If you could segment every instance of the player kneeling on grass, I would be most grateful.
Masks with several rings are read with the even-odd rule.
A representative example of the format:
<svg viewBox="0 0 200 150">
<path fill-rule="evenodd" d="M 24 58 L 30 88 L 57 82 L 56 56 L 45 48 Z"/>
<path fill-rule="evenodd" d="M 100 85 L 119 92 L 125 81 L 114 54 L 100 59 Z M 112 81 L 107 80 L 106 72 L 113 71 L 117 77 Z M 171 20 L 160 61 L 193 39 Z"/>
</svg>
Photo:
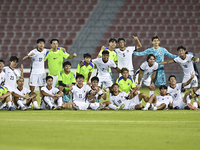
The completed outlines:
<svg viewBox="0 0 200 150">
<path fill-rule="evenodd" d="M 150 110 L 168 110 L 168 108 L 172 109 L 173 107 L 173 100 L 171 96 L 167 95 L 167 87 L 166 85 L 162 85 L 159 87 L 160 93 L 161 94 L 157 96 L 153 94 L 149 99 L 149 103 L 150 102 L 154 104 L 150 107 Z"/>
<path fill-rule="evenodd" d="M 71 70 L 71 62 L 67 61 L 63 63 L 63 68 L 65 69 L 61 71 L 58 78 L 59 86 L 60 87 L 58 87 L 61 92 L 62 90 L 64 94 L 63 97 L 63 102 L 62 107 L 65 109 L 70 109 L 71 99 L 71 94 L 68 95 L 66 94 L 68 90 L 69 90 L 72 85 L 75 85 L 76 82 L 75 77 L 74 71 L 73 73 Z"/>
<path fill-rule="evenodd" d="M 170 84 L 168 87 L 167 92 L 168 93 L 172 96 L 173 102 L 173 108 L 176 109 L 187 109 L 187 107 L 186 100 L 182 98 L 181 94 L 181 90 L 186 86 L 190 84 L 190 83 L 193 79 L 195 77 L 194 74 L 191 73 L 191 77 L 187 82 L 183 83 L 177 83 L 176 78 L 174 75 L 169 76 L 168 80 Z"/>
<path fill-rule="evenodd" d="M 38 105 L 36 98 L 37 94 L 34 92 L 30 92 L 32 91 L 26 88 L 22 86 L 24 86 L 24 78 L 22 77 L 18 77 L 16 81 L 17 82 L 17 86 L 13 92 L 12 94 L 14 97 L 14 103 L 16 107 L 20 110 L 27 110 L 27 107 L 28 109 L 31 103 L 32 102 L 34 106 L 34 110 L 41 110 L 41 109 Z M 27 93 L 29 96 L 26 97 Z"/>
<path fill-rule="evenodd" d="M 193 93 L 195 94 L 191 94 L 193 90 L 194 89 L 190 89 L 189 92 L 186 93 L 184 97 L 184 101 L 188 102 L 187 103 L 187 106 L 192 109 L 195 110 L 200 110 L 200 102 L 198 101 L 194 101 L 192 106 L 191 101 L 191 99 L 194 98 L 198 98 L 200 95 L 200 89 L 199 89 L 195 92 Z"/>
<path fill-rule="evenodd" d="M 49 76 L 47 76 L 46 79 L 46 85 L 47 83 L 46 87 L 43 87 L 41 88 L 42 94 L 44 97 L 44 101 L 41 102 L 41 108 L 44 109 L 58 110 L 62 110 L 62 100 L 63 92 L 59 91 L 59 89 L 52 86 L 53 84 L 53 77 Z"/>
<path fill-rule="evenodd" d="M 87 95 L 87 99 L 90 104 L 90 108 L 94 110 L 101 110 L 105 108 L 106 104 L 104 104 L 100 106 L 99 102 L 101 101 L 101 97 L 104 96 L 102 97 L 106 97 L 106 93 L 103 94 L 103 92 L 99 86 L 98 87 L 99 79 L 99 78 L 95 76 L 91 79 L 91 88 L 92 92 L 91 90 L 90 94 Z"/>
<path fill-rule="evenodd" d="M 153 83 L 154 80 L 157 72 L 158 67 L 158 63 L 155 62 L 155 56 L 152 54 L 150 54 L 149 56 L 148 54 L 147 61 L 143 62 L 141 65 L 139 70 L 135 72 L 137 73 L 135 81 L 137 85 L 138 86 L 136 86 L 139 91 L 141 88 L 142 83 L 148 87 L 150 91 L 149 97 L 153 94 L 154 94 L 155 89 L 155 85 Z M 152 77 L 149 76 L 152 74 Z"/>
<path fill-rule="evenodd" d="M 4 108 L 4 107 L 7 102 L 8 107 L 8 111 L 12 111 L 16 109 L 14 107 L 13 108 L 11 104 L 11 100 L 10 96 L 11 94 L 5 87 L 1 86 L 0 87 L 0 110 Z"/>
</svg>

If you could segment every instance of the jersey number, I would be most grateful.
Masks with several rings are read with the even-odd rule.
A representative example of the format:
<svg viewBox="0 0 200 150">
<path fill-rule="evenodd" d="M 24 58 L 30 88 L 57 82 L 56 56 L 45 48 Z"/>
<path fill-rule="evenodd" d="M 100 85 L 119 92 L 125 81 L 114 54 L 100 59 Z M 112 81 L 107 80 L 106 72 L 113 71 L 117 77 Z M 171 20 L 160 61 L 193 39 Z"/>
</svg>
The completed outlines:
<svg viewBox="0 0 200 150">
<path fill-rule="evenodd" d="M 123 57 L 125 57 L 125 53 L 123 53 Z"/>
<path fill-rule="evenodd" d="M 118 100 L 118 103 L 121 104 L 123 102 L 120 100 Z"/>
<path fill-rule="evenodd" d="M 183 65 L 184 68 L 188 68 L 188 66 L 187 65 Z"/>
<path fill-rule="evenodd" d="M 43 61 L 42 60 L 42 58 L 39 58 L 39 62 Z"/>
<path fill-rule="evenodd" d="M 82 98 L 82 94 L 79 94 L 79 98 Z"/>
<path fill-rule="evenodd" d="M 177 96 L 177 94 L 174 94 L 175 99 Z"/>
<path fill-rule="evenodd" d="M 14 80 L 14 76 L 10 76 L 10 80 Z"/>
</svg>

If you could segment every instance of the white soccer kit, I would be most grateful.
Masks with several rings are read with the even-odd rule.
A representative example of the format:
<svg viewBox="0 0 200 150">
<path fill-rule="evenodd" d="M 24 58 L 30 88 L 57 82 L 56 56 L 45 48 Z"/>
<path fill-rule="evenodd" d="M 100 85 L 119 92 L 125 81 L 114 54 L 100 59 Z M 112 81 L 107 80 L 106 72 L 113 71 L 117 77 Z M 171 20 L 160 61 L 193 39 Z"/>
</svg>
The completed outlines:
<svg viewBox="0 0 200 150">
<path fill-rule="evenodd" d="M 34 55 L 30 56 L 32 61 L 32 65 L 31 69 L 30 78 L 29 85 L 32 86 L 44 86 L 45 84 L 45 78 L 46 74 L 45 76 L 44 60 L 46 54 L 48 50 L 49 49 L 43 49 L 41 52 L 37 49 L 32 49 L 34 50 L 30 51 L 28 55 L 31 55 L 29 54 L 34 53 Z"/>
<path fill-rule="evenodd" d="M 92 61 L 95 65 L 96 64 L 98 71 L 97 76 L 99 79 L 99 86 L 101 86 L 104 81 L 106 89 L 107 87 L 111 87 L 113 83 L 109 72 L 109 68 L 114 67 L 112 68 L 116 68 L 117 67 L 114 61 L 110 59 L 108 59 L 108 60 L 105 64 L 102 59 L 103 58 L 95 58 L 97 59 L 93 59 Z"/>
<path fill-rule="evenodd" d="M 103 95 L 103 91 L 101 89 L 90 101 L 87 97 L 88 102 L 95 100 L 97 101 L 99 96 L 102 96 Z M 95 91 L 97 90 L 93 90 L 91 86 L 91 90 Z"/>
<path fill-rule="evenodd" d="M 151 76 L 150 78 L 151 73 L 154 73 L 152 72 L 157 71 L 158 67 L 158 63 L 154 62 L 155 63 L 151 66 L 149 66 L 147 61 L 146 61 L 142 63 L 140 67 L 140 70 L 144 71 L 143 74 L 141 81 L 140 80 L 140 85 L 142 85 L 142 83 L 146 85 L 146 86 L 150 86 L 151 82 Z M 139 72 L 136 76 L 135 83 L 138 84 L 138 82 Z"/>
<path fill-rule="evenodd" d="M 191 54 L 186 54 L 186 58 L 183 60 L 180 56 L 175 58 L 174 61 L 175 63 L 179 63 L 182 68 L 184 75 L 182 82 L 183 83 L 187 82 L 191 77 L 191 73 L 193 73 L 195 76 L 195 71 L 194 69 L 193 62 L 192 58 L 195 57 Z M 192 79 L 192 80 L 190 84 L 183 88 L 198 87 L 198 80 L 196 76 Z"/>
<path fill-rule="evenodd" d="M 158 99 L 157 100 L 156 104 L 154 105 L 159 106 L 164 103 L 166 104 L 166 107 L 162 110 L 168 109 L 168 105 L 173 102 L 173 100 L 171 96 L 164 96 L 159 95 L 155 97 Z"/>
<path fill-rule="evenodd" d="M 168 93 L 172 96 L 173 102 L 173 108 L 177 106 L 180 108 L 178 109 L 184 109 L 186 107 L 186 103 L 183 102 L 183 99 L 181 95 L 182 83 L 177 83 L 175 88 L 173 88 L 169 86 L 168 85 L 167 93 Z"/>
<path fill-rule="evenodd" d="M 73 89 L 71 91 L 73 96 L 73 100 L 72 102 L 76 104 L 79 108 L 81 110 L 87 110 L 88 106 L 89 106 L 89 102 L 87 100 L 87 94 L 91 91 L 91 87 L 88 85 L 82 84 L 84 85 L 80 88 L 76 85 L 72 86 Z"/>
<path fill-rule="evenodd" d="M 129 69 L 129 73 L 132 77 L 134 74 L 134 70 L 132 60 L 132 55 L 135 50 L 136 52 L 136 46 L 129 46 L 127 47 L 126 47 L 124 51 L 120 50 L 120 48 L 116 49 L 115 50 L 116 54 L 117 53 L 118 62 L 118 66 L 120 69 L 125 68 Z"/>
<path fill-rule="evenodd" d="M 5 81 L 5 74 L 2 70 L 0 73 L 0 84 Z"/>
<path fill-rule="evenodd" d="M 13 92 L 17 94 L 25 97 L 26 95 L 31 93 L 32 92 L 28 89 L 24 87 L 23 88 L 20 92 L 20 90 L 18 88 L 17 86 Z M 26 103 L 28 101 L 25 101 L 27 100 L 21 97 L 19 97 L 19 99 L 26 108 L 29 108 L 28 104 L 27 106 Z"/>
<path fill-rule="evenodd" d="M 16 84 L 16 80 L 20 75 L 20 73 L 15 69 L 13 70 L 9 67 L 7 66 L 3 68 L 3 70 L 5 74 L 5 87 L 11 92 L 13 92 L 15 90 Z"/>
<path fill-rule="evenodd" d="M 58 97 L 57 104 L 58 102 L 58 106 L 56 103 L 55 105 L 54 99 L 50 96 L 44 96 L 44 100 L 45 102 L 50 101 L 52 105 L 53 106 L 57 108 L 57 107 L 62 106 L 62 97 Z M 43 88 L 42 86 L 41 91 L 43 91 L 49 94 L 54 95 L 58 93 L 59 91 L 59 89 L 52 86 L 53 87 L 49 90 L 46 86 L 44 87 Z M 44 109 L 48 109 L 50 108 L 46 105 L 45 104 L 43 101 L 41 104 L 41 108 Z"/>
</svg>

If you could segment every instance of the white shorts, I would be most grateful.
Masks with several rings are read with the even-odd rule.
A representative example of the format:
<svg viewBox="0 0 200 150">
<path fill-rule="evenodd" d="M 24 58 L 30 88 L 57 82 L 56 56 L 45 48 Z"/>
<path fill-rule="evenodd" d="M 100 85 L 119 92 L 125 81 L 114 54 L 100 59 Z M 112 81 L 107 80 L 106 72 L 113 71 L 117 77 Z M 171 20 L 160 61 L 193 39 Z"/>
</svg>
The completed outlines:
<svg viewBox="0 0 200 150">
<path fill-rule="evenodd" d="M 158 103 L 153 104 L 157 107 L 164 103 L 166 104 L 166 107 L 162 110 L 166 110 L 168 108 L 168 104 L 167 104 L 164 102 L 156 102 Z"/>
<path fill-rule="evenodd" d="M 180 108 L 178 109 L 183 109 L 188 105 L 182 101 L 184 100 L 180 100 L 178 101 L 173 101 L 173 108 L 177 106 Z"/>
<path fill-rule="evenodd" d="M 4 109 L 2 108 L 6 106 L 6 102 L 2 103 L 2 101 L 0 101 L 0 110 Z"/>
<path fill-rule="evenodd" d="M 104 83 L 105 84 L 105 88 L 111 87 L 113 83 L 111 77 L 112 76 L 104 77 L 99 77 L 98 75 L 99 81 L 98 86 L 100 86 Z"/>
<path fill-rule="evenodd" d="M 52 105 L 56 108 L 60 107 L 58 105 L 54 103 L 54 99 L 53 98 L 49 96 L 45 96 L 44 99 L 45 100 L 45 99 L 49 99 Z M 50 109 L 49 105 L 48 104 L 46 105 L 43 100 L 42 102 L 41 100 L 41 108 L 44 109 Z M 62 101 L 62 97 L 59 97 L 57 101 L 60 101 L 58 100 Z M 62 106 L 62 105 L 61 104 L 61 106 Z"/>
<path fill-rule="evenodd" d="M 31 74 L 30 76 L 29 85 L 32 86 L 45 86 L 45 74 Z"/>
<path fill-rule="evenodd" d="M 135 110 L 135 106 L 138 105 L 142 104 L 142 101 L 139 100 L 139 95 L 137 95 L 130 100 L 125 100 L 124 102 L 125 106 L 124 109 L 133 110 Z"/>
<path fill-rule="evenodd" d="M 79 108 L 81 110 L 87 110 L 88 107 L 90 103 L 88 102 L 74 101 L 73 101 Z"/>
<path fill-rule="evenodd" d="M 55 87 L 56 87 L 56 86 L 58 82 L 58 75 L 56 76 L 52 76 L 53 78 L 53 85 L 51 86 Z"/>
<path fill-rule="evenodd" d="M 50 107 L 48 105 L 47 106 L 43 100 L 42 100 L 40 105 L 41 109 L 46 110 L 50 110 Z"/>
<path fill-rule="evenodd" d="M 140 84 L 141 86 L 142 84 L 142 83 L 146 86 L 150 86 L 151 82 L 151 78 L 150 75 L 147 79 L 143 79 L 142 77 Z M 135 84 L 139 84 L 138 83 L 139 72 L 136 76 L 135 83 Z"/>
<path fill-rule="evenodd" d="M 198 80 L 196 76 L 192 79 L 192 80 L 190 84 L 184 87 L 186 89 L 192 87 L 198 87 Z M 187 82 L 190 78 L 190 76 L 186 76 L 186 78 L 184 75 L 182 82 L 183 83 Z"/>
</svg>

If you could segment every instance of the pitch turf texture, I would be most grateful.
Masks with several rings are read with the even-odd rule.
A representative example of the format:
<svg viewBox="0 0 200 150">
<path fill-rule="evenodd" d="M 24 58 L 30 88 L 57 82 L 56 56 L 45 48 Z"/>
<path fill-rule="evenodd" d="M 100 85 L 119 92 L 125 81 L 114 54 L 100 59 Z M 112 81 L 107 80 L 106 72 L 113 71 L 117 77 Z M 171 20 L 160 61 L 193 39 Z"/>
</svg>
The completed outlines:
<svg viewBox="0 0 200 150">
<path fill-rule="evenodd" d="M 102 149 L 100 150 L 121 149 L 123 150 L 128 149 L 151 149 L 155 150 L 188 149 L 199 149 L 200 145 L 199 143 L 200 135 L 200 111 L 186 110 L 151 111 L 129 111 L 125 110 L 119 111 L 114 111 L 110 110 L 104 111 L 76 111 L 68 110 L 54 111 L 50 110 L 36 111 L 32 110 L 22 111 L 14 111 L 10 112 L 3 109 L 0 113 L 0 150 L 8 150 L 12 149 L 17 150 L 31 150 L 35 149 L 38 150 L 45 149 L 49 150 L 60 149 L 74 149 L 78 150 L 87 149 Z M 149 91 L 145 89 L 145 94 Z"/>
</svg>

